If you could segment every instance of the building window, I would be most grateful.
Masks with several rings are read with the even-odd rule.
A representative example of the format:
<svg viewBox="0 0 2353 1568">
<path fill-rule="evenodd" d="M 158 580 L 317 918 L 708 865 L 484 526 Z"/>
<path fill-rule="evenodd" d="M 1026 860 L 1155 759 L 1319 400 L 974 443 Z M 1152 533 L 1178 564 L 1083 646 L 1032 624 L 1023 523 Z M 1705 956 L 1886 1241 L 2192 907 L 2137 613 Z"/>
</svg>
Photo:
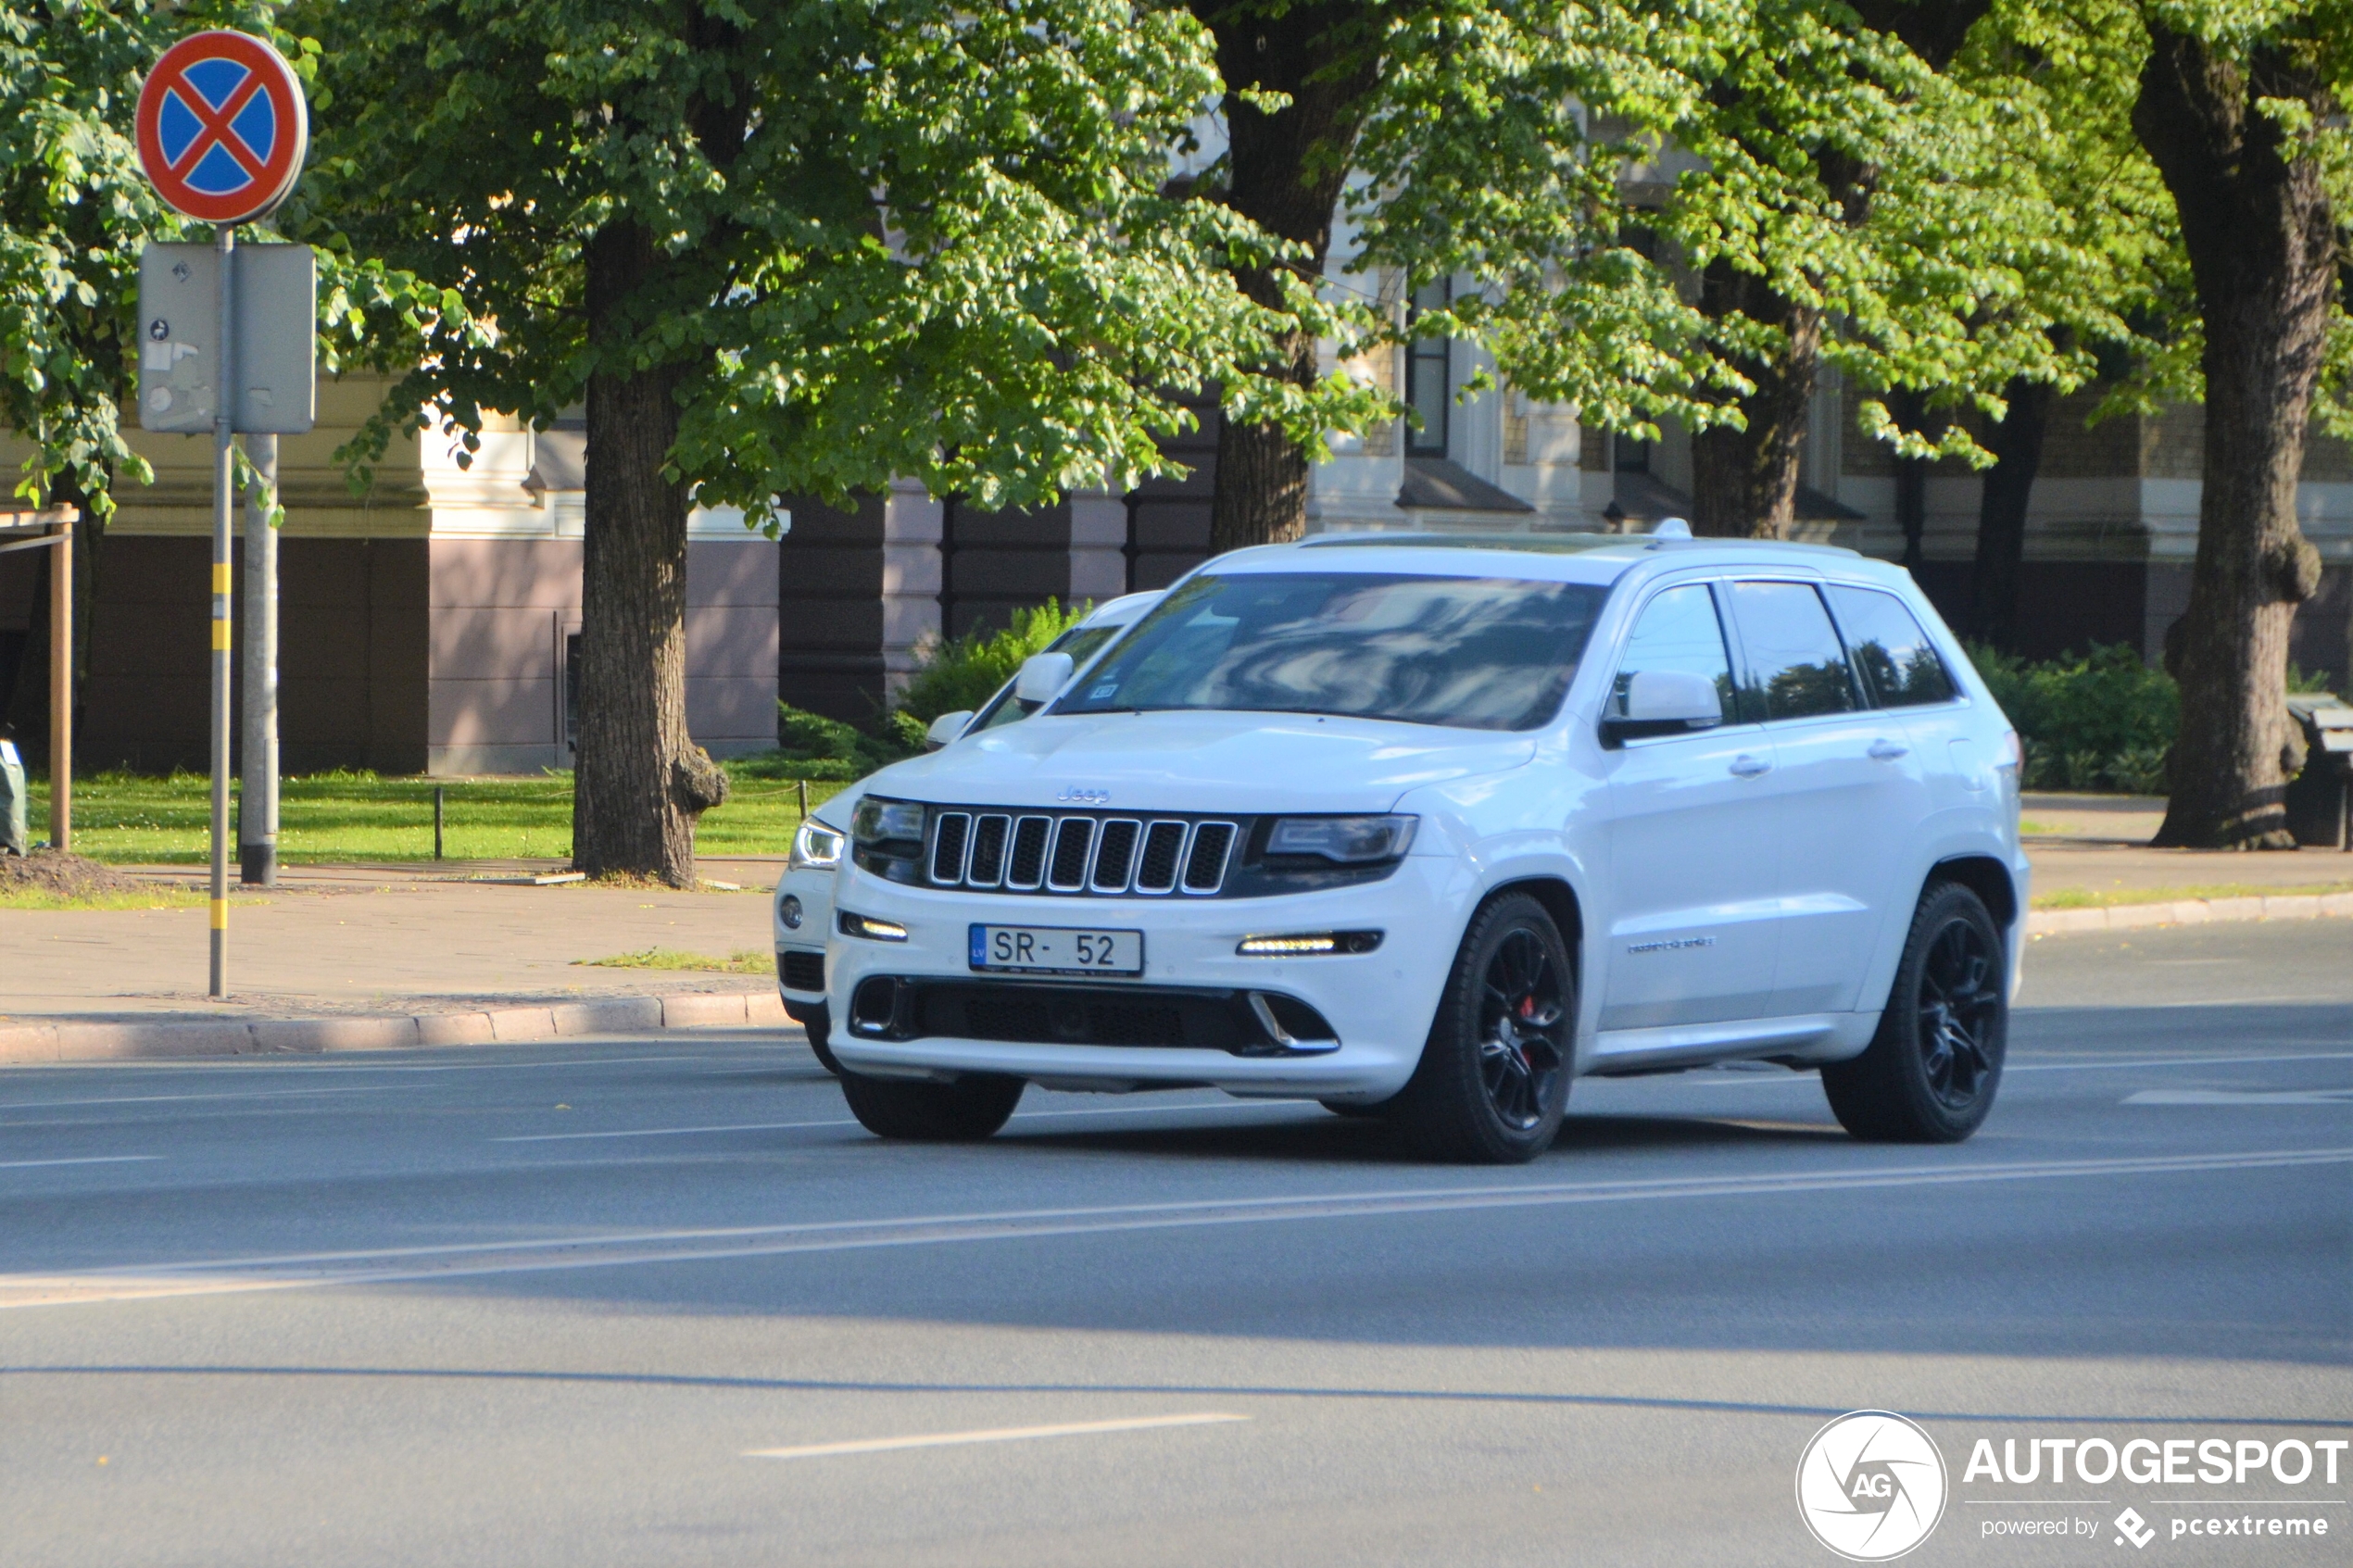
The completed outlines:
<svg viewBox="0 0 2353 1568">
<path fill-rule="evenodd" d="M 1406 401 L 1419 418 L 1419 428 L 1409 430 L 1406 447 L 1410 456 L 1445 457 L 1448 449 L 1449 417 L 1452 404 L 1451 364 L 1451 339 L 1416 336 L 1408 341 Z M 1415 292 L 1407 327 L 1425 310 L 1444 308 L 1451 296 L 1449 282 L 1441 279 Z"/>
<path fill-rule="evenodd" d="M 564 636 L 563 692 L 564 696 L 562 738 L 568 751 L 577 753 L 579 726 L 582 634 L 577 632 L 569 632 Z"/>
</svg>

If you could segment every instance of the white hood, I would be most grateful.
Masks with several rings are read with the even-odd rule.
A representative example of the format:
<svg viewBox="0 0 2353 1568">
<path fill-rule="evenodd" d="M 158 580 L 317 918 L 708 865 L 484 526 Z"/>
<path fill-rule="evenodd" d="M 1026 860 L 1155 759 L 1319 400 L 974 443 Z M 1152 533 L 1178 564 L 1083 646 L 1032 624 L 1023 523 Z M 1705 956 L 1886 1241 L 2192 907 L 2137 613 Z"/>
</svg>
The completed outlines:
<svg viewBox="0 0 2353 1568">
<path fill-rule="evenodd" d="M 1332 717 L 1221 711 L 1183 711 L 1039 717 L 966 738 L 937 753 L 894 765 L 865 781 L 866 793 L 946 804 L 1177 812 L 1385 812 L 1408 789 L 1523 766 L 1535 753 L 1534 741 L 1521 734 Z"/>
</svg>

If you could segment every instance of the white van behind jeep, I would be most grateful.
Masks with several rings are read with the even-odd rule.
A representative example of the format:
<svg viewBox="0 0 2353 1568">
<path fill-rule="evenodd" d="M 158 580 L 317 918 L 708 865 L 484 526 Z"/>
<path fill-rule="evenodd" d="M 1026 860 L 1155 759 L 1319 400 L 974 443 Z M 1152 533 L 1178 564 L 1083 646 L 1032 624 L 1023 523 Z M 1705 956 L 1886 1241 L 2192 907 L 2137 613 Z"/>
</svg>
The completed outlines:
<svg viewBox="0 0 2353 1568">
<path fill-rule="evenodd" d="M 1003 1124 L 1026 1085 L 1109 1091 L 1207 1085 L 1238 1096 L 1316 1098 L 1338 1112 L 1389 1117 L 1438 1159 L 1526 1161 L 1551 1143 L 1574 1077 L 1655 1073 L 1743 1059 L 1818 1069 L 1836 1117 L 1857 1137 L 1953 1142 L 1982 1123 L 1999 1083 L 2029 877 L 2018 837 L 2018 740 L 1949 632 L 1904 571 L 1836 548 L 1649 536 L 1331 536 L 1221 556 L 1183 580 L 1035 716 L 883 771 L 865 783 L 832 893 L 824 1017 L 853 1113 L 887 1138 L 984 1138 Z"/>
</svg>

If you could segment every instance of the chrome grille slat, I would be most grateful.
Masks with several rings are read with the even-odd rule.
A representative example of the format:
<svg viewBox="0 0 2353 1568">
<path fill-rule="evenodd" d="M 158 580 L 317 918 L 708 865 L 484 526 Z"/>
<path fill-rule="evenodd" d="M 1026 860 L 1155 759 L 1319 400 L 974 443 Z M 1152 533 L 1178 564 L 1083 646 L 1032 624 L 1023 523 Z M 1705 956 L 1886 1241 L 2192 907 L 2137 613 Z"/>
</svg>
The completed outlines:
<svg viewBox="0 0 2353 1568">
<path fill-rule="evenodd" d="M 938 815 L 935 825 L 931 872 L 933 883 L 943 885 L 954 885 L 963 880 L 966 853 L 970 844 L 971 815 L 963 812 L 946 812 Z"/>
<path fill-rule="evenodd" d="M 1230 822 L 1202 822 L 1195 825 L 1181 884 L 1183 892 L 1195 895 L 1213 895 L 1221 887 L 1237 834 L 1237 825 Z"/>
<path fill-rule="evenodd" d="M 1034 890 L 1042 885 L 1053 820 L 1044 816 L 1024 816 L 1016 822 L 1005 883 L 1007 888 L 1021 891 Z"/>
<path fill-rule="evenodd" d="M 1002 882 L 1011 837 L 1011 818 L 1003 813 L 988 813 L 975 817 L 966 876 L 967 884 L 975 888 L 995 887 Z"/>
<path fill-rule="evenodd" d="M 1101 822 L 1088 885 L 1093 892 L 1116 894 L 1126 890 L 1134 866 L 1143 827 L 1140 820 L 1111 817 Z"/>
<path fill-rule="evenodd" d="M 1084 889 L 1098 824 L 1092 816 L 1065 816 L 1057 821 L 1046 884 L 1049 891 L 1076 892 Z"/>
<path fill-rule="evenodd" d="M 1139 894 L 1160 895 L 1174 892 L 1184 860 L 1184 851 L 1190 829 L 1189 824 L 1180 821 L 1153 821 L 1144 834 L 1132 889 Z"/>
</svg>

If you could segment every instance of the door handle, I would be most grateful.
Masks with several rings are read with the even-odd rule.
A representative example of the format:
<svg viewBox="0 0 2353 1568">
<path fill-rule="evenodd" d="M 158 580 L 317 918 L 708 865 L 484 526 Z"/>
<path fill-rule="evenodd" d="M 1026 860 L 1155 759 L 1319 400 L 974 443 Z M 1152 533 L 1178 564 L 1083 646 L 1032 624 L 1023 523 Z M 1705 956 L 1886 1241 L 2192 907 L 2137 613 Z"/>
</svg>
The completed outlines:
<svg viewBox="0 0 2353 1568">
<path fill-rule="evenodd" d="M 1903 744 L 1881 737 L 1874 740 L 1868 749 L 1867 755 L 1874 760 L 1891 761 L 1901 758 L 1907 754 L 1909 747 Z"/>
<path fill-rule="evenodd" d="M 1769 761 L 1748 754 L 1742 754 L 1730 762 L 1728 770 L 1734 775 L 1745 778 L 1758 776 L 1769 771 L 1771 765 Z"/>
</svg>

